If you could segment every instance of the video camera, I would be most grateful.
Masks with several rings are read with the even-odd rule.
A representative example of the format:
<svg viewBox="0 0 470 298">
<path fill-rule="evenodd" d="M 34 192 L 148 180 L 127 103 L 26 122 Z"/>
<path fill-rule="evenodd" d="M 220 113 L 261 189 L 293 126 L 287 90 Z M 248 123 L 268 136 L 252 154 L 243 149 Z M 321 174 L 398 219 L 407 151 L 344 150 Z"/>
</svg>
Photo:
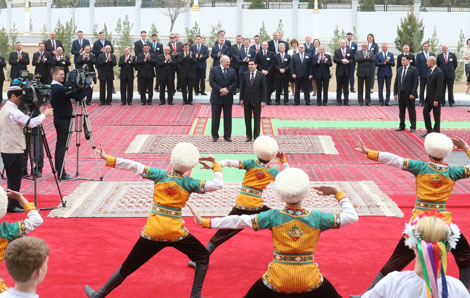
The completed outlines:
<svg viewBox="0 0 470 298">
<path fill-rule="evenodd" d="M 19 86 L 23 89 L 22 100 L 19 108 L 24 111 L 31 111 L 47 104 L 51 97 L 51 86 L 48 84 L 43 84 L 40 82 L 41 76 L 38 74 L 34 75 L 26 70 L 21 70 L 19 78 L 15 78 L 11 84 L 11 86 Z"/>
<path fill-rule="evenodd" d="M 93 83 L 94 84 L 96 84 L 97 80 L 96 74 L 97 73 L 88 71 L 88 66 L 84 64 L 84 68 L 80 69 L 75 69 L 73 70 L 68 72 L 66 77 L 65 86 L 66 86 L 72 89 L 71 91 L 73 92 L 77 90 L 80 90 L 89 86 Z"/>
</svg>

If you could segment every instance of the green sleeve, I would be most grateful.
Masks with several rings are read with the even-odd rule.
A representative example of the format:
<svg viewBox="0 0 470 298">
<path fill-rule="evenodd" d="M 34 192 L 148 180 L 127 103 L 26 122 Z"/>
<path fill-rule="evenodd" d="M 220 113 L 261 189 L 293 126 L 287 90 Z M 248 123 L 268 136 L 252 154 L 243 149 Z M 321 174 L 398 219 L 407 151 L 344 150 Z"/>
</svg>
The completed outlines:
<svg viewBox="0 0 470 298">
<path fill-rule="evenodd" d="M 266 211 L 252 216 L 252 226 L 255 231 L 261 230 L 264 229 L 271 229 L 271 219 L 275 212 L 279 210 L 273 209 L 270 210 Z"/>
<path fill-rule="evenodd" d="M 205 189 L 206 180 L 200 180 L 189 177 L 185 177 L 185 178 L 183 181 L 183 188 L 189 192 L 191 193 L 195 192 L 196 193 L 203 193 L 205 192 L 204 187 Z"/>
<path fill-rule="evenodd" d="M 274 177 L 276 177 L 280 172 L 280 170 L 276 168 L 271 168 L 268 170 L 270 174 Z"/>
<path fill-rule="evenodd" d="M 254 160 L 243 160 L 240 165 L 240 169 L 243 169 L 247 170 L 251 169 L 255 167 L 256 163 Z"/>
<path fill-rule="evenodd" d="M 149 168 L 147 169 L 146 170 L 146 178 L 151 180 L 158 181 L 162 180 L 166 175 L 167 174 L 166 170 L 161 169 L 157 168 Z"/>
<path fill-rule="evenodd" d="M 449 174 L 450 178 L 454 180 L 458 180 L 462 179 L 467 178 L 470 176 L 470 166 L 453 166 L 449 167 Z"/>
<path fill-rule="evenodd" d="M 10 222 L 2 222 L 0 225 L 0 237 L 8 240 L 9 241 L 19 238 L 22 234 L 20 227 L 25 225 L 24 224 L 21 220 L 20 222 L 8 223 Z"/>
<path fill-rule="evenodd" d="M 403 170 L 409 171 L 410 172 L 414 175 L 416 176 L 420 174 L 424 164 L 425 166 L 426 162 L 418 160 L 406 159 L 404 159 Z"/>
<path fill-rule="evenodd" d="M 334 213 L 325 213 L 318 211 L 313 211 L 310 216 L 313 216 L 313 225 L 319 229 L 320 231 L 324 231 L 330 229 L 339 227 L 338 221 L 339 219 L 338 214 Z"/>
</svg>

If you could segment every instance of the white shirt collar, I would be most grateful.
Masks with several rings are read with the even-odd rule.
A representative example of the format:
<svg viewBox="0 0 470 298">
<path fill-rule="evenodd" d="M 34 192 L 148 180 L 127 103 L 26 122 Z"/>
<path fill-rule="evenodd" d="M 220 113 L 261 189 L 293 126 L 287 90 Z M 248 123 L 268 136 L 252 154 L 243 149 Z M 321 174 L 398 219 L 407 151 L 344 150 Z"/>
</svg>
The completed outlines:
<svg viewBox="0 0 470 298">
<path fill-rule="evenodd" d="M 63 86 L 62 83 L 59 82 L 55 80 L 52 80 L 51 85 L 58 85 Z"/>
<path fill-rule="evenodd" d="M 434 70 L 437 66 L 438 65 L 436 65 L 432 68 L 431 69 L 433 72 Z"/>
<path fill-rule="evenodd" d="M 7 100 L 6 104 L 8 104 L 14 106 L 16 108 L 18 108 L 18 106 L 13 102 L 9 100 Z"/>
<path fill-rule="evenodd" d="M 253 73 L 254 75 L 255 76 L 256 76 L 257 70 L 256 68 Z M 251 73 L 250 71 L 250 75 L 251 77 Z"/>
<path fill-rule="evenodd" d="M 224 67 L 221 65 L 220 65 L 222 72 L 224 71 Z"/>
</svg>

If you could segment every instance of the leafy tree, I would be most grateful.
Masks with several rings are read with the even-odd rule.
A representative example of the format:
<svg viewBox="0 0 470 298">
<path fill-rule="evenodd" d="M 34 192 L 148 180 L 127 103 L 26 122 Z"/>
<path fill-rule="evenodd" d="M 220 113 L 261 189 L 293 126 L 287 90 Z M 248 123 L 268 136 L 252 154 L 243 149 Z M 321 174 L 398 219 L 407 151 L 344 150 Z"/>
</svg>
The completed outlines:
<svg viewBox="0 0 470 298">
<path fill-rule="evenodd" d="M 209 44 L 212 45 L 216 44 L 219 38 L 219 32 L 222 28 L 222 23 L 221 25 L 220 20 L 217 25 L 212 25 L 211 28 L 211 32 L 209 38 Z"/>
<path fill-rule="evenodd" d="M 48 39 L 49 37 L 47 28 L 45 24 L 44 24 L 41 30 L 41 40 L 43 40 L 43 41 Z"/>
<path fill-rule="evenodd" d="M 10 51 L 9 35 L 5 29 L 6 28 L 2 28 L 2 29 L 0 32 L 0 56 L 5 57 L 5 59 L 9 59 L 8 58 Z"/>
<path fill-rule="evenodd" d="M 116 42 L 116 46 L 119 51 L 120 54 L 124 53 L 123 52 L 124 47 L 129 47 L 129 48 L 132 53 L 132 47 L 133 45 L 131 36 L 131 32 L 133 25 L 130 21 L 128 17 L 128 15 L 126 15 L 124 20 L 122 22 L 120 18 L 119 18 L 117 22 L 116 29 L 116 33 L 121 36 L 120 37 Z"/>
<path fill-rule="evenodd" d="M 169 2 L 171 7 L 167 7 L 168 11 L 164 14 L 170 17 L 170 32 L 172 32 L 174 27 L 175 22 L 179 15 L 187 10 L 190 1 L 188 0 L 173 0 Z"/>
<path fill-rule="evenodd" d="M 8 33 L 9 39 L 9 52 L 11 52 L 16 50 L 15 44 L 17 40 L 18 35 L 18 31 L 14 22 L 13 25 Z"/>
<path fill-rule="evenodd" d="M 375 11 L 375 0 L 363 0 L 360 6 L 360 10 L 363 11 Z"/>
<path fill-rule="evenodd" d="M 64 53 L 68 53 L 70 51 L 73 40 L 76 30 L 76 26 L 73 19 L 67 21 L 63 24 L 61 23 L 60 18 L 59 18 L 55 28 L 56 34 L 56 38 L 62 42 L 64 49 L 63 48 Z"/>
<path fill-rule="evenodd" d="M 346 40 L 346 33 L 343 28 L 340 32 L 338 26 L 336 26 L 335 30 L 334 30 L 332 39 L 330 40 L 329 47 L 331 51 L 335 51 L 336 49 L 340 48 L 340 40 L 342 39 Z"/>
<path fill-rule="evenodd" d="M 186 38 L 189 39 L 193 39 L 191 40 L 195 41 L 197 36 L 200 35 L 200 28 L 198 23 L 196 21 L 195 23 L 191 29 L 186 28 Z"/>
<path fill-rule="evenodd" d="M 463 61 L 464 55 L 465 35 L 462 30 L 460 30 L 459 39 L 457 44 L 456 53 L 458 64 L 458 66 L 456 70 L 456 80 L 459 81 L 462 79 L 464 72 L 464 59 Z"/>
<path fill-rule="evenodd" d="M 423 21 L 418 19 L 413 13 L 409 13 L 405 18 L 401 20 L 401 24 L 397 28 L 397 36 L 395 39 L 395 45 L 401 52 L 404 45 L 407 44 L 410 46 L 410 52 L 418 52 L 421 47 L 421 44 L 423 40 L 424 32 L 424 28 Z"/>
<path fill-rule="evenodd" d="M 263 0 L 252 0 L 250 6 L 247 8 L 252 9 L 264 9 L 266 8 Z"/>
<path fill-rule="evenodd" d="M 265 42 L 263 41 L 268 41 L 270 40 L 270 36 L 266 29 L 264 21 L 263 20 L 260 30 L 259 34 L 260 38 L 260 43 Z"/>
<path fill-rule="evenodd" d="M 428 41 L 430 51 L 436 54 L 437 55 L 440 50 L 440 46 L 439 41 L 437 37 L 437 30 L 436 26 L 435 26 L 432 34 Z"/>
<path fill-rule="evenodd" d="M 149 31 L 148 35 L 151 36 L 154 34 L 157 34 L 158 36 L 159 33 L 157 28 L 155 24 L 156 23 L 152 23 L 151 28 Z"/>
<path fill-rule="evenodd" d="M 99 31 L 103 31 L 105 35 L 105 39 L 110 40 L 112 43 L 112 33 L 108 31 L 108 29 L 106 23 L 104 23 L 103 29 Z M 97 40 L 99 37 L 98 26 L 99 25 L 95 24 L 93 30 L 93 35 L 95 40 Z"/>
</svg>

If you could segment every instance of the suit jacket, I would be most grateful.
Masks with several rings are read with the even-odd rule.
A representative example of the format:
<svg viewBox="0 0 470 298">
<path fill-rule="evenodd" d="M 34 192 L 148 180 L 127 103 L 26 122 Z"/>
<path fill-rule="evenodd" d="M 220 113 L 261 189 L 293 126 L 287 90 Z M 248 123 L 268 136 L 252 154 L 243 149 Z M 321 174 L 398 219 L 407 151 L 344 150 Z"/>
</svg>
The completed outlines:
<svg viewBox="0 0 470 298">
<path fill-rule="evenodd" d="M 255 51 L 251 51 L 249 47 L 248 50 L 248 57 L 246 53 L 245 47 L 242 47 L 239 52 L 237 59 L 238 59 L 238 67 L 239 67 L 238 71 L 239 73 L 243 73 L 248 70 L 248 62 L 246 62 L 242 61 L 246 58 L 251 59 L 255 59 L 256 57 L 256 53 Z"/>
<path fill-rule="evenodd" d="M 73 41 L 72 46 L 71 52 L 74 56 L 74 64 L 77 64 L 80 54 L 80 49 L 84 49 L 86 45 L 90 45 L 90 43 L 88 39 L 84 39 L 83 38 L 82 43 L 81 47 L 78 39 L 77 39 Z"/>
<path fill-rule="evenodd" d="M 397 71 L 401 66 L 402 68 L 402 58 L 406 55 L 403 53 L 399 55 L 398 55 L 396 63 Z M 407 56 L 411 57 L 410 61 L 410 65 L 415 66 L 416 64 L 416 59 L 414 55 L 410 53 L 409 52 Z"/>
<path fill-rule="evenodd" d="M 64 49 L 61 41 L 56 39 L 55 40 L 56 47 L 55 49 L 53 48 L 51 39 L 47 39 L 49 40 L 44 41 L 45 45 L 45 50 L 52 53 L 56 49 L 59 47 L 62 47 L 60 48 Z"/>
<path fill-rule="evenodd" d="M 281 59 L 281 54 L 279 53 L 274 55 L 273 61 L 273 65 L 275 72 L 275 78 L 284 79 L 289 78 L 290 76 L 290 67 L 291 59 L 292 59 L 290 55 L 286 53 L 284 53 L 284 59 Z M 280 69 L 284 69 L 285 71 L 284 73 L 280 73 Z"/>
<path fill-rule="evenodd" d="M 43 53 L 44 61 L 42 61 L 42 59 L 38 62 L 40 56 L 40 52 L 37 52 L 33 54 L 32 65 L 36 67 L 35 68 L 34 74 L 40 74 L 41 76 L 41 81 L 44 82 L 50 82 L 50 71 L 52 63 L 51 55 L 49 52 L 45 51 Z"/>
<path fill-rule="evenodd" d="M 52 66 L 59 66 L 63 68 L 64 69 L 64 73 L 67 74 L 69 70 L 68 68 L 71 64 L 70 60 L 68 56 L 62 56 L 62 59 L 58 61 L 56 57 L 53 57 L 52 60 Z"/>
<path fill-rule="evenodd" d="M 401 67 L 397 70 L 397 74 L 395 78 L 394 87 L 394 95 L 397 95 L 399 100 L 402 94 L 404 95 L 406 99 L 409 99 L 409 95 L 413 95 L 416 99 L 418 96 L 417 90 L 418 86 L 418 73 L 417 69 L 413 66 L 409 64 L 403 83 L 402 81 L 403 67 Z"/>
<path fill-rule="evenodd" d="M 222 53 L 221 56 L 225 55 L 230 57 L 231 55 L 229 46 L 223 45 L 221 49 L 220 49 L 219 45 L 217 45 L 212 48 L 211 56 L 213 59 L 213 67 L 221 65 L 220 64 L 220 57 L 218 57 L 218 53 L 220 52 Z"/>
<path fill-rule="evenodd" d="M 232 45 L 230 40 L 226 39 L 225 40 L 224 45 L 225 45 L 230 48 Z M 218 40 L 220 39 L 217 39 L 214 44 L 215 45 L 213 46 L 218 45 Z"/>
<path fill-rule="evenodd" d="M 437 66 L 442 70 L 444 78 L 444 80 L 448 79 L 455 80 L 456 74 L 455 76 L 455 71 L 458 65 L 457 57 L 454 53 L 448 52 L 448 56 L 447 63 L 446 62 L 443 53 L 439 54 L 437 58 Z"/>
<path fill-rule="evenodd" d="M 389 61 L 386 65 L 385 63 L 386 57 L 383 55 L 385 55 L 383 51 L 382 51 L 375 55 L 376 59 L 376 64 L 378 67 L 377 73 L 377 77 L 384 78 L 390 78 L 393 76 L 392 71 L 392 67 L 395 65 L 394 56 L 391 52 L 387 52 L 387 57 L 391 59 Z"/>
<path fill-rule="evenodd" d="M 268 50 L 266 52 L 266 56 L 263 55 L 263 50 L 260 50 L 256 55 L 256 63 L 258 66 L 258 70 L 266 70 L 270 73 L 267 75 L 271 75 L 273 69 L 274 53 Z"/>
<path fill-rule="evenodd" d="M 135 41 L 134 46 L 135 56 L 137 56 L 141 53 L 143 53 L 143 48 L 144 44 L 140 38 L 139 40 Z M 144 43 L 150 47 L 152 46 L 148 40 Z"/>
<path fill-rule="evenodd" d="M 248 72 L 243 73 L 241 82 L 240 93 L 240 101 L 244 101 L 244 104 L 250 104 L 253 106 L 260 106 L 262 102 L 267 102 L 267 88 L 266 77 L 261 71 L 257 71 L 252 85 L 250 82 L 251 76 L 251 71 L 246 71 Z"/>
<path fill-rule="evenodd" d="M 432 73 L 433 74 L 428 74 L 427 78 L 426 91 L 426 96 L 425 100 L 427 103 L 432 105 L 434 101 L 438 101 L 441 105 L 444 100 L 442 92 L 443 84 L 443 73 L 441 69 L 440 69 L 437 65 Z"/>
<path fill-rule="evenodd" d="M 191 52 L 190 51 L 186 57 L 184 57 L 184 52 L 177 56 L 177 63 L 179 71 L 178 74 L 178 79 L 183 79 L 187 78 L 188 79 L 195 79 L 196 77 L 196 71 L 195 73 L 196 65 L 196 59 L 195 54 Z M 192 53 L 192 57 L 191 58 L 191 53 Z"/>
<path fill-rule="evenodd" d="M 97 39 L 93 44 L 93 46 L 91 51 L 99 60 L 100 55 L 104 52 L 101 51 L 103 47 L 107 45 L 110 45 L 111 47 L 111 53 L 114 53 L 114 49 L 111 42 L 110 41 L 105 39 L 104 44 L 104 46 L 103 46 L 101 42 L 101 40 Z"/>
<path fill-rule="evenodd" d="M 237 70 L 239 67 L 238 57 L 240 50 L 239 52 L 238 44 L 234 43 L 236 44 L 231 45 L 230 50 L 231 58 L 230 67 L 231 67 Z M 244 48 L 243 44 L 241 44 L 239 49 Z"/>
<path fill-rule="evenodd" d="M 428 74 L 429 68 L 427 65 L 427 60 L 425 55 L 424 52 L 421 52 L 417 54 L 416 59 L 416 65 L 418 72 L 420 78 L 427 78 Z M 431 52 L 428 52 L 429 56 L 435 56 L 435 54 Z"/>
<path fill-rule="evenodd" d="M 355 57 L 357 50 L 358 52 L 358 48 L 357 43 L 356 43 L 352 41 L 351 40 L 350 46 L 348 46 L 348 42 L 346 40 L 346 49 L 350 50 L 351 52 L 352 57 L 353 57 L 352 61 L 355 61 Z"/>
<path fill-rule="evenodd" d="M 85 59 L 84 56 L 85 55 L 80 55 L 76 64 L 76 68 L 83 68 L 85 64 L 86 65 L 88 66 L 88 71 L 91 72 L 95 72 L 95 67 L 93 66 L 97 64 L 97 60 L 95 55 L 94 54 L 90 52 L 90 56 L 89 57 Z"/>
<path fill-rule="evenodd" d="M 290 63 L 290 70 L 291 76 L 295 74 L 297 79 L 298 78 L 307 78 L 311 75 L 313 75 L 312 70 L 312 61 L 313 57 L 308 53 L 304 52 L 303 64 L 300 58 L 300 53 L 297 53 L 293 55 L 291 60 Z"/>
<path fill-rule="evenodd" d="M 238 82 L 237 75 L 234 69 L 229 67 L 225 76 L 224 77 L 223 72 L 220 66 L 216 66 L 211 68 L 209 76 L 209 82 L 212 89 L 210 97 L 210 104 L 233 104 L 233 96 L 236 92 Z M 223 96 L 220 95 L 220 89 L 227 88 L 229 92 L 227 95 Z"/>
<path fill-rule="evenodd" d="M 357 64 L 357 71 L 356 73 L 357 77 L 371 78 L 372 76 L 372 68 L 373 64 L 375 67 L 375 59 L 376 59 L 373 53 L 369 51 L 369 57 L 365 59 L 362 48 L 356 52 L 355 60 Z"/>
<path fill-rule="evenodd" d="M 58 84 L 51 84 L 51 105 L 54 110 L 54 119 L 70 119 L 73 114 L 73 109 L 72 104 L 70 99 L 83 99 L 89 92 L 90 88 L 84 88 L 70 93 L 70 89 L 62 85 Z"/>
<path fill-rule="evenodd" d="M 175 76 L 176 64 L 176 60 L 174 56 L 170 54 L 171 60 L 169 63 L 166 62 L 164 53 L 162 54 L 157 57 L 157 74 L 158 80 L 174 80 Z"/>
<path fill-rule="evenodd" d="M 181 42 L 176 42 L 176 51 L 178 54 L 182 52 L 183 51 L 183 47 L 185 45 Z M 168 45 L 170 48 L 170 52 L 173 56 L 174 54 L 174 50 L 173 45 L 170 41 L 168 44 Z"/>
<path fill-rule="evenodd" d="M 305 48 L 305 52 L 311 53 L 311 52 L 314 47 L 313 43 L 308 43 L 310 44 L 304 43 Z M 314 52 L 312 56 L 316 54 Z"/>
<path fill-rule="evenodd" d="M 326 58 L 324 62 L 322 64 L 321 60 L 319 63 L 319 59 L 321 58 L 321 54 L 318 53 L 318 54 L 313 57 L 313 61 L 312 62 L 313 66 L 315 66 L 315 71 L 313 72 L 315 80 L 316 79 L 322 79 L 326 80 L 331 78 L 330 68 L 332 65 L 332 60 L 331 55 L 327 54 L 323 54 Z"/>
<path fill-rule="evenodd" d="M 198 53 L 197 44 L 196 44 L 192 46 L 191 45 L 190 52 L 191 50 L 194 54 L 198 54 L 198 56 L 196 59 L 196 69 L 206 69 L 207 67 L 207 60 L 209 56 L 209 50 L 207 46 L 202 44 L 200 45 L 200 49 Z M 201 57 L 203 58 L 198 58 Z"/>
<path fill-rule="evenodd" d="M 22 60 L 18 62 L 18 55 L 17 51 L 15 51 L 10 53 L 9 59 L 9 63 L 11 66 L 10 78 L 13 79 L 18 77 L 21 70 L 27 70 L 27 65 L 29 65 L 29 56 L 27 52 L 21 51 Z"/>
<path fill-rule="evenodd" d="M 349 77 L 350 75 L 350 71 L 351 67 L 350 65 L 353 60 L 353 55 L 351 50 L 346 48 L 345 51 L 345 56 L 343 59 L 342 49 L 340 48 L 334 51 L 334 61 L 336 64 L 336 76 L 338 77 L 342 77 L 344 76 Z M 346 59 L 349 61 L 349 64 L 343 64 L 341 60 Z"/>
<path fill-rule="evenodd" d="M 260 50 L 261 52 L 262 48 L 261 44 L 257 45 L 259 46 L 258 50 L 256 44 L 255 44 L 251 46 L 250 45 L 250 50 L 251 48 L 254 52 L 255 50 L 256 55 Z"/>
<path fill-rule="evenodd" d="M 2 81 L 2 83 L 5 79 L 4 71 L 3 70 L 6 66 L 6 62 L 4 58 L 0 56 L 0 81 Z"/>
<path fill-rule="evenodd" d="M 98 70 L 98 79 L 101 80 L 114 80 L 114 76 L 113 67 L 116 66 L 116 57 L 115 55 L 110 53 L 111 57 L 110 61 L 108 63 L 107 61 L 105 53 L 103 53 L 98 56 L 97 62 Z"/>
<path fill-rule="evenodd" d="M 145 57 L 146 57 L 145 53 L 140 53 L 137 57 L 136 63 L 134 64 L 138 66 L 138 75 L 137 73 L 138 78 L 145 79 L 151 78 L 155 77 L 155 66 L 157 65 L 156 56 L 152 53 L 149 52 L 149 60 L 145 61 Z"/>
<path fill-rule="evenodd" d="M 136 61 L 135 56 L 130 55 L 130 56 L 127 62 L 125 62 L 125 57 L 126 56 L 122 55 L 119 60 L 118 66 L 120 67 L 120 73 L 119 77 L 121 80 L 125 80 L 125 79 L 129 80 L 133 80 L 134 78 L 134 66 Z"/>
<path fill-rule="evenodd" d="M 149 47 L 150 45 L 150 52 L 156 55 L 157 56 L 161 54 L 163 54 L 163 44 L 157 42 L 155 46 L 155 48 L 153 42 L 150 42 Z"/>
<path fill-rule="evenodd" d="M 373 43 L 370 48 L 370 51 L 375 55 L 373 56 L 377 56 L 377 55 L 379 51 L 379 47 L 377 43 Z M 358 49 L 358 51 L 362 50 L 363 49 Z M 369 47 L 369 44 L 368 45 Z"/>
<path fill-rule="evenodd" d="M 275 45 L 274 40 L 270 40 L 269 42 L 268 40 L 268 50 L 273 51 L 271 52 L 277 53 L 275 47 Z M 278 40 L 278 46 L 280 43 L 284 43 L 286 47 L 285 50 L 286 54 L 289 49 L 289 46 L 287 42 L 282 40 Z"/>
</svg>

